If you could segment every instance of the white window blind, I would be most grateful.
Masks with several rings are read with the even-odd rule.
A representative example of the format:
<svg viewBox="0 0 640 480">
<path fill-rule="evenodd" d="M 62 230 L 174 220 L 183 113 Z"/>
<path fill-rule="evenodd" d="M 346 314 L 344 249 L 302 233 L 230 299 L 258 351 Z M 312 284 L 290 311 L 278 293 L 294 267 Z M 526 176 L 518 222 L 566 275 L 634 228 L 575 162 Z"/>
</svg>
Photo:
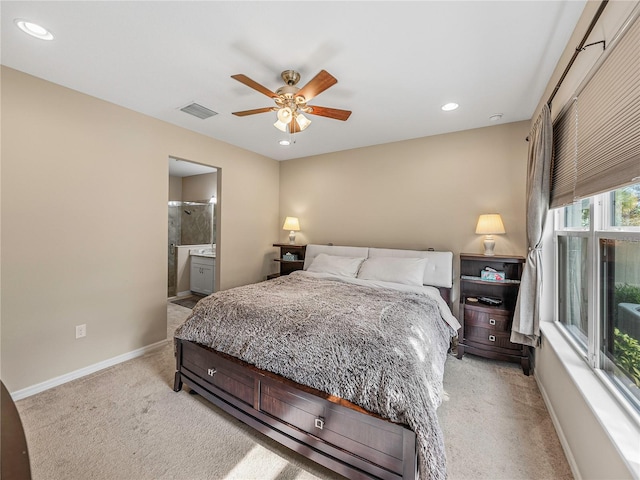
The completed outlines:
<svg viewBox="0 0 640 480">
<path fill-rule="evenodd" d="M 636 18 L 616 43 L 598 69 L 579 92 L 576 99 L 558 118 L 554 127 L 554 146 L 555 152 L 552 185 L 551 207 L 569 204 L 574 200 L 640 181 L 640 22 Z M 573 190 L 569 195 L 568 188 Z"/>
</svg>

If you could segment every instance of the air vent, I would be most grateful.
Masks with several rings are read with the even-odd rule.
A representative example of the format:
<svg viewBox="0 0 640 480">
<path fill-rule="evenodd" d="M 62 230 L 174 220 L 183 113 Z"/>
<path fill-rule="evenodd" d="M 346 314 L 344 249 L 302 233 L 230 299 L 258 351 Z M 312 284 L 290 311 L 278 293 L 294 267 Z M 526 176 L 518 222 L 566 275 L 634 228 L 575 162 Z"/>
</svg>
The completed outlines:
<svg viewBox="0 0 640 480">
<path fill-rule="evenodd" d="M 211 110 L 203 106 L 196 103 L 192 103 L 180 109 L 182 111 L 189 114 L 202 119 L 206 119 L 218 114 L 216 112 Z"/>
</svg>

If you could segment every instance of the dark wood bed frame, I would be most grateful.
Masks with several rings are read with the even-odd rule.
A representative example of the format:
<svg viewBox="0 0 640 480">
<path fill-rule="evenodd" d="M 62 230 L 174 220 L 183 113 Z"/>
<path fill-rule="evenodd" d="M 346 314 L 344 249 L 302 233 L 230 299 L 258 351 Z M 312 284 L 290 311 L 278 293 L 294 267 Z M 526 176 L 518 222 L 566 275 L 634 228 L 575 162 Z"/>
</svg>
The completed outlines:
<svg viewBox="0 0 640 480">
<path fill-rule="evenodd" d="M 236 418 L 294 451 L 348 478 L 417 479 L 417 450 L 415 433 L 406 426 L 391 422 L 352 403 L 255 367 L 238 359 L 190 341 L 176 339 L 176 367 L 174 391 L 179 392 L 185 383 L 191 389 Z M 450 288 L 440 288 L 441 296 L 450 304 Z"/>
</svg>

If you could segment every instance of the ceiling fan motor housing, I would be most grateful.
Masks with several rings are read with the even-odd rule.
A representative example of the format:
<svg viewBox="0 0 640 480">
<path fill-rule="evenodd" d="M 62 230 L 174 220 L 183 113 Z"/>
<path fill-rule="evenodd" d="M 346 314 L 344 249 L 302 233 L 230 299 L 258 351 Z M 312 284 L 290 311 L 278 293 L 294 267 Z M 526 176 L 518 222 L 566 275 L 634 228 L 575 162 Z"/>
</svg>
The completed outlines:
<svg viewBox="0 0 640 480">
<path fill-rule="evenodd" d="M 295 94 L 301 89 L 292 85 L 286 85 L 277 89 L 276 92 L 277 94 L 285 97 L 286 98 L 292 99 L 295 95 Z"/>
<path fill-rule="evenodd" d="M 292 86 L 297 84 L 300 79 L 300 74 L 297 72 L 293 70 L 286 70 L 281 73 L 281 77 L 287 85 Z"/>
</svg>

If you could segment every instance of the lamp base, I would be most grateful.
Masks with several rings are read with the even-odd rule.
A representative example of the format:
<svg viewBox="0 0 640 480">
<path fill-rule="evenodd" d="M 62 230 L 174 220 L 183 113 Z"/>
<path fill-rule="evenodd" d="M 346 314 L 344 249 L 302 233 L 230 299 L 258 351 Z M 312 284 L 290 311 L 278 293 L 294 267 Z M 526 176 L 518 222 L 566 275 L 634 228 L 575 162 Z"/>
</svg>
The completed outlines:
<svg viewBox="0 0 640 480">
<path fill-rule="evenodd" d="M 492 235 L 487 235 L 483 243 L 485 248 L 484 255 L 487 256 L 493 256 L 495 255 L 494 250 L 495 245 L 495 241 Z"/>
<path fill-rule="evenodd" d="M 289 238 L 289 244 L 294 245 L 295 243 L 295 231 L 290 231 Z"/>
</svg>

